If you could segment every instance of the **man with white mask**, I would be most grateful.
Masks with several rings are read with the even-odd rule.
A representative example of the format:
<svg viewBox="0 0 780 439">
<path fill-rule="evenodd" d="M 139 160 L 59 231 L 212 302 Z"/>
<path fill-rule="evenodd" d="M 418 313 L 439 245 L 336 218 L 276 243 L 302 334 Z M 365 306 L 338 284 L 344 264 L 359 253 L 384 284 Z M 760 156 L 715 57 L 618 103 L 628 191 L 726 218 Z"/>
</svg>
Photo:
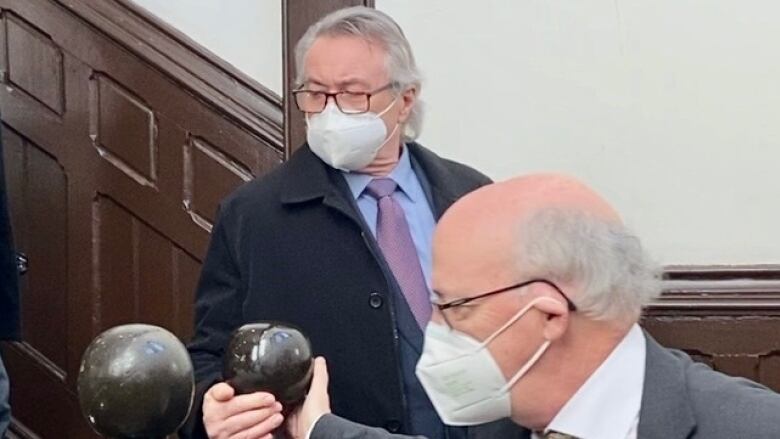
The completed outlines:
<svg viewBox="0 0 780 439">
<path fill-rule="evenodd" d="M 274 320 L 298 326 L 310 339 L 315 352 L 330 359 L 332 411 L 348 419 L 396 432 L 423 434 L 434 438 L 465 439 L 467 430 L 443 425 L 414 372 L 422 349 L 423 331 L 430 317 L 431 239 L 436 220 L 455 200 L 490 181 L 469 167 L 441 158 L 413 141 L 421 128 L 420 77 L 409 43 L 396 23 L 383 12 L 361 7 L 336 11 L 313 25 L 298 42 L 296 53 L 299 85 L 294 93 L 296 103 L 306 116 L 308 141 L 285 163 L 273 172 L 242 187 L 222 202 L 197 291 L 194 338 L 189 347 L 196 373 L 198 391 L 193 413 L 181 436 L 199 438 L 265 438 L 282 423 L 280 404 L 268 393 L 238 395 L 221 379 L 222 359 L 231 331 L 248 322 Z"/>
<path fill-rule="evenodd" d="M 435 313 L 428 326 L 417 374 L 444 422 L 453 425 L 475 425 L 508 418 L 516 423 L 515 431 L 475 430 L 472 439 L 534 438 L 625 439 L 716 439 L 780 437 L 780 395 L 750 380 L 728 377 L 690 359 L 686 354 L 661 347 L 637 325 L 642 308 L 660 292 L 658 270 L 609 204 L 586 186 L 568 177 L 540 173 L 480 188 L 455 203 L 439 222 L 434 239 L 434 265 Z M 325 360 L 319 357 L 307 402 L 287 422 L 295 439 L 379 439 L 403 437 L 346 421 L 329 413 Z"/>
</svg>

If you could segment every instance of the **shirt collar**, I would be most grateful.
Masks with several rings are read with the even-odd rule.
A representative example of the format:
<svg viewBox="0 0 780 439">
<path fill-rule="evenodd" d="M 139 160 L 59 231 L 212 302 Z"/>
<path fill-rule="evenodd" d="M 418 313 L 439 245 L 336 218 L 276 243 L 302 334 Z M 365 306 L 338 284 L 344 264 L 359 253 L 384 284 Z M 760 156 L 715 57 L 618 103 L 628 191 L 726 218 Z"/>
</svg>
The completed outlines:
<svg viewBox="0 0 780 439">
<path fill-rule="evenodd" d="M 406 194 L 413 203 L 417 202 L 412 195 L 414 193 L 411 189 L 413 183 L 416 176 L 412 167 L 410 157 L 409 148 L 403 145 L 401 155 L 398 162 L 395 167 L 387 177 L 392 179 L 398 184 L 398 188 Z M 347 183 L 354 198 L 358 199 L 368 185 L 375 177 L 371 175 L 357 172 L 349 172 L 341 171 Z"/>
<path fill-rule="evenodd" d="M 640 412 L 644 381 L 645 370 L 646 340 L 641 329 L 635 324 L 607 358 L 557 414 L 545 431 L 552 430 L 584 439 L 625 439 L 637 420 Z"/>
</svg>

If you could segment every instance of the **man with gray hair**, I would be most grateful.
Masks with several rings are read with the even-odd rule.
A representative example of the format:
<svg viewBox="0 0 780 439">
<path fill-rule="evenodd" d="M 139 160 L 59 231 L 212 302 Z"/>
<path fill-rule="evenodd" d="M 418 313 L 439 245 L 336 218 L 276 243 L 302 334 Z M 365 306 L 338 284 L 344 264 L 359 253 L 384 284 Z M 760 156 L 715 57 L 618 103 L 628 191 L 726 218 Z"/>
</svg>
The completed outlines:
<svg viewBox="0 0 780 439">
<path fill-rule="evenodd" d="M 439 222 L 434 239 L 434 286 L 437 296 L 434 315 L 426 330 L 425 345 L 416 373 L 446 424 L 468 426 L 509 418 L 517 425 L 513 432 L 488 424 L 470 436 L 475 439 L 535 438 L 624 439 L 716 439 L 780 437 L 780 395 L 752 381 L 728 377 L 690 359 L 685 353 L 663 348 L 637 326 L 640 312 L 659 292 L 659 270 L 644 253 L 637 238 L 628 231 L 610 205 L 586 186 L 568 177 L 540 173 L 480 188 L 455 203 Z M 304 406 L 287 421 L 295 439 L 381 439 L 399 436 L 352 423 L 329 413 L 325 360 L 317 358 L 313 383 Z"/>
<path fill-rule="evenodd" d="M 424 434 L 432 438 L 465 439 L 466 429 L 445 427 L 413 372 L 422 350 L 423 331 L 430 317 L 431 238 L 436 221 L 457 198 L 489 182 L 487 177 L 463 165 L 439 157 L 413 141 L 421 130 L 420 77 L 410 46 L 398 25 L 386 14 L 363 6 L 336 11 L 312 25 L 295 48 L 299 86 L 294 92 L 295 102 L 307 119 L 307 142 L 284 164 L 270 174 L 244 185 L 222 202 L 197 290 L 195 335 L 189 347 L 195 369 L 198 390 L 195 408 L 181 436 L 203 438 L 265 438 L 282 423 L 281 406 L 268 392 L 239 395 L 222 379 L 222 360 L 231 332 L 246 322 L 274 320 L 296 325 L 310 338 L 315 352 L 331 360 L 332 411 L 348 419 L 394 432 Z"/>
</svg>

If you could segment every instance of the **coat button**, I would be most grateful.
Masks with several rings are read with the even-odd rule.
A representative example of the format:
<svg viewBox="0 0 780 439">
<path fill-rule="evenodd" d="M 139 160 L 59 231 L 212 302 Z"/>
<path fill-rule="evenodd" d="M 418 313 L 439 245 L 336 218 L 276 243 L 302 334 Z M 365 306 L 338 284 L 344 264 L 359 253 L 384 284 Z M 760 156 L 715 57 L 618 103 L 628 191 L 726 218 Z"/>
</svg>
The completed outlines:
<svg viewBox="0 0 780 439">
<path fill-rule="evenodd" d="M 401 423 L 397 420 L 390 420 L 386 422 L 385 427 L 386 430 L 392 433 L 396 433 L 400 431 L 401 425 Z"/>
<path fill-rule="evenodd" d="M 370 307 L 374 309 L 378 309 L 382 307 L 384 302 L 382 295 L 376 292 L 372 292 L 369 296 L 369 303 Z"/>
<path fill-rule="evenodd" d="M 29 259 L 25 254 L 21 253 L 16 253 L 16 261 L 17 271 L 21 276 L 27 273 L 29 266 Z"/>
</svg>

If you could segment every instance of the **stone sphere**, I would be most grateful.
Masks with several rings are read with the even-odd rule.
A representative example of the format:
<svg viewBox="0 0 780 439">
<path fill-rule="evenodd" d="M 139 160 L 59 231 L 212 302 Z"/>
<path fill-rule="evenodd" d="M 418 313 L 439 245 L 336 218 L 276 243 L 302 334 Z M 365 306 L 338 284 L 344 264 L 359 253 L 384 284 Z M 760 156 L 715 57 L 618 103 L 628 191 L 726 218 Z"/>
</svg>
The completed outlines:
<svg viewBox="0 0 780 439">
<path fill-rule="evenodd" d="M 143 324 L 126 324 L 109 329 L 97 336 L 88 347 L 83 355 L 77 382 L 78 396 L 82 412 L 90 425 L 98 433 L 109 438 L 162 438 L 178 430 L 188 416 L 193 400 L 195 387 L 192 363 L 186 349 L 176 336 L 164 329 L 156 326 Z"/>
<path fill-rule="evenodd" d="M 313 368 L 312 350 L 309 340 L 299 329 L 284 324 L 271 322 L 261 322 L 242 326 L 235 331 L 225 353 L 223 372 L 224 380 L 234 388 L 237 394 L 243 394 L 262 391 L 272 393 L 287 411 L 304 399 L 312 378 Z"/>
</svg>

